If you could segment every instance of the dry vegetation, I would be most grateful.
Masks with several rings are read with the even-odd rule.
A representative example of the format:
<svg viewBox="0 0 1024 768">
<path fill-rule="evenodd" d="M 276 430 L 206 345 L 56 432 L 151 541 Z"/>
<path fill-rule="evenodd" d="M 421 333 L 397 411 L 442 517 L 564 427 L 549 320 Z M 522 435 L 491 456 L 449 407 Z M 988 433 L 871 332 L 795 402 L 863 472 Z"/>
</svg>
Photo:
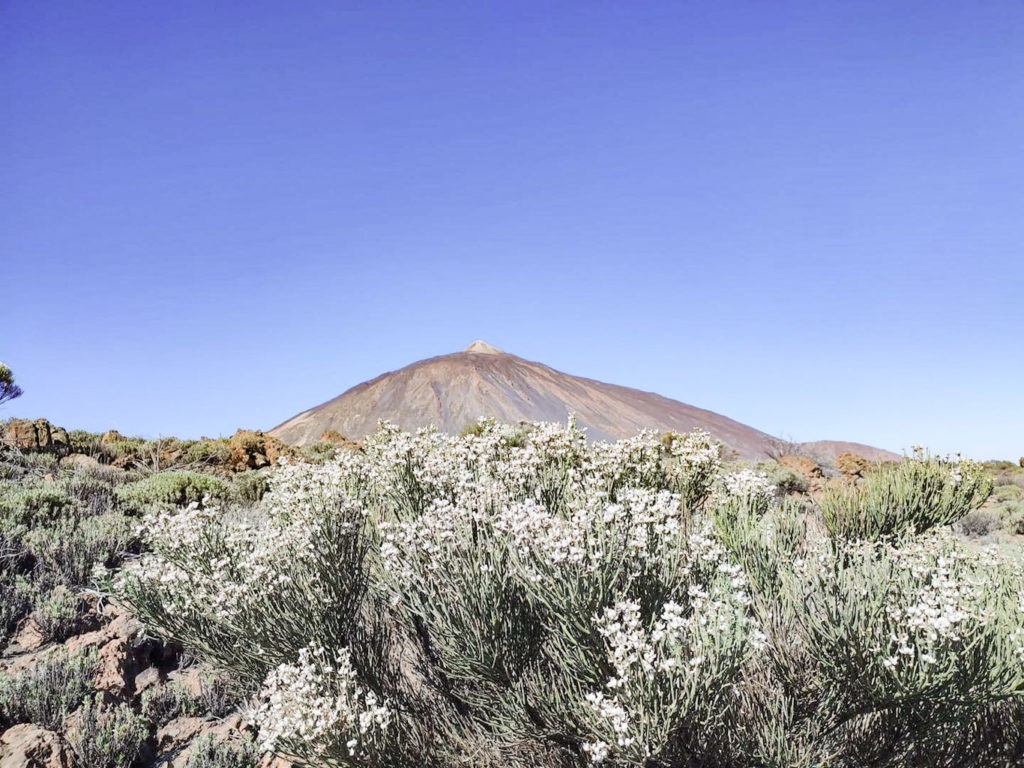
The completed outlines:
<svg viewBox="0 0 1024 768">
<path fill-rule="evenodd" d="M 1024 517 L 1024 471 L 1009 464 L 979 465 L 921 454 L 884 466 L 841 456 L 834 468 L 785 451 L 757 467 L 726 459 L 706 435 L 645 435 L 615 444 L 588 444 L 571 425 L 505 427 L 486 422 L 458 437 L 384 428 L 355 451 L 336 435 L 299 454 L 256 432 L 210 441 L 152 441 L 49 430 L 50 439 L 28 445 L 25 421 L 6 429 L 0 477 L 0 761 L 66 768 L 233 768 L 277 764 L 392 766 L 989 766 L 1020 762 L 1024 734 L 1024 578 L 1017 541 Z"/>
</svg>

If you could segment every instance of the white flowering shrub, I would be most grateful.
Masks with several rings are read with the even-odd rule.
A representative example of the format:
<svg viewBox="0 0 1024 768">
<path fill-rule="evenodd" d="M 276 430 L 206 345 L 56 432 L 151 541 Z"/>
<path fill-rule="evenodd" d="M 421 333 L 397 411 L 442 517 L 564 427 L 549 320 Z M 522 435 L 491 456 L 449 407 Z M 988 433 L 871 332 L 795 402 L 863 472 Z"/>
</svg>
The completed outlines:
<svg viewBox="0 0 1024 768">
<path fill-rule="evenodd" d="M 256 515 L 225 514 L 221 509 L 194 504 L 175 512 L 158 511 L 145 516 L 141 530 L 147 537 L 153 552 L 120 572 L 118 591 L 139 617 L 165 634 L 195 649 L 223 669 L 233 672 L 251 687 L 260 684 L 271 668 L 294 660 L 312 635 L 341 645 L 349 640 L 357 623 L 366 588 L 364 561 L 368 543 L 364 534 L 365 512 L 353 502 L 326 490 L 338 473 L 328 468 L 284 467 L 277 474 L 277 486 Z"/>
<path fill-rule="evenodd" d="M 196 506 L 148 517 L 143 527 L 151 551 L 120 574 L 117 592 L 153 630 L 188 645 L 248 686 L 260 746 L 316 765 L 405 766 L 767 766 L 999 764 L 1021 758 L 1024 643 L 1024 583 L 1019 556 L 970 549 L 946 530 L 917 536 L 912 532 L 944 526 L 984 496 L 984 480 L 973 466 L 913 458 L 818 511 L 791 499 L 780 502 L 772 483 L 752 470 L 725 471 L 717 447 L 706 435 L 641 435 L 615 444 L 589 444 L 573 424 L 505 426 L 486 421 L 458 438 L 425 429 L 412 435 L 385 424 L 361 449 L 321 464 L 279 467 L 263 500 L 247 511 Z"/>
<path fill-rule="evenodd" d="M 922 752 L 935 758 L 950 730 L 967 732 L 988 707 L 1018 700 L 1024 690 L 1024 575 L 1020 556 L 967 548 L 946 529 L 903 543 L 863 541 L 839 547 L 821 541 L 810 556 L 786 568 L 772 653 L 780 669 L 788 669 L 781 682 L 806 702 L 814 702 L 823 734 L 817 747 L 850 748 L 863 764 L 915 764 Z M 1019 739 L 1024 733 L 1019 723 L 1010 731 Z M 791 661 L 798 655 L 804 667 L 796 671 Z"/>
</svg>

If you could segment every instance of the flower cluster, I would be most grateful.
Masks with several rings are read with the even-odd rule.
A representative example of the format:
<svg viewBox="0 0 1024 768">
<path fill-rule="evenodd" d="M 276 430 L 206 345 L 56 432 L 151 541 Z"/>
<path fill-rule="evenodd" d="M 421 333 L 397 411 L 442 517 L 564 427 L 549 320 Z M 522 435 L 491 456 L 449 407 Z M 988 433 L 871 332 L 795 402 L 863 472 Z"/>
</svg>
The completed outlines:
<svg viewBox="0 0 1024 768">
<path fill-rule="evenodd" d="M 936 665 L 942 656 L 959 652 L 964 637 L 983 627 L 993 616 L 991 599 L 998 587 L 992 577 L 1000 568 L 1000 558 L 995 550 L 970 551 L 960 545 L 947 533 L 932 533 L 902 546 L 886 545 L 886 554 L 909 579 L 903 588 L 892 590 L 886 612 L 894 626 L 890 639 L 890 648 L 882 663 L 888 669 L 915 664 Z"/>
<path fill-rule="evenodd" d="M 723 476 L 723 485 L 728 494 L 736 497 L 747 498 L 767 502 L 774 499 L 777 489 L 764 474 L 748 469 L 743 469 L 737 472 Z"/>
<path fill-rule="evenodd" d="M 227 622 L 255 596 L 274 592 L 290 581 L 292 570 L 316 560 L 322 554 L 318 544 L 324 536 L 323 504 L 313 504 L 306 485 L 286 491 L 287 486 L 278 486 L 257 517 L 231 517 L 217 507 L 202 508 L 195 504 L 178 511 L 159 510 L 145 515 L 140 531 L 152 545 L 153 553 L 125 571 L 121 578 L 160 585 L 165 603 L 170 612 L 203 615 Z M 306 468 L 301 477 L 323 484 L 322 470 Z M 295 468 L 284 468 L 279 476 L 286 483 L 295 481 Z M 357 520 L 362 512 L 350 505 L 349 516 Z"/>
<path fill-rule="evenodd" d="M 614 673 L 606 682 L 605 690 L 589 692 L 585 697 L 596 730 L 605 737 L 590 743 L 587 752 L 592 762 L 599 763 L 614 754 L 627 754 L 632 759 L 652 756 L 664 735 L 657 727 L 658 716 L 666 723 L 683 716 L 701 717 L 731 683 L 734 671 L 763 644 L 763 637 L 747 610 L 750 600 L 741 567 L 728 561 L 724 550 L 707 529 L 693 533 L 684 546 L 689 558 L 684 568 L 691 576 L 685 593 L 664 603 L 657 614 L 645 616 L 640 602 L 634 599 L 621 600 L 594 617 L 597 631 L 604 640 L 608 662 Z M 651 703 L 667 693 L 671 703 L 653 711 Z"/>
<path fill-rule="evenodd" d="M 294 749 L 297 744 L 302 753 L 323 756 L 341 754 L 354 758 L 364 756 L 366 743 L 382 737 L 391 723 L 392 713 L 387 703 L 359 683 L 347 648 L 340 649 L 333 657 L 322 647 L 310 646 L 301 650 L 296 663 L 280 665 L 268 675 L 260 695 L 260 703 L 251 716 L 251 722 L 258 728 L 260 747 L 267 752 Z"/>
</svg>

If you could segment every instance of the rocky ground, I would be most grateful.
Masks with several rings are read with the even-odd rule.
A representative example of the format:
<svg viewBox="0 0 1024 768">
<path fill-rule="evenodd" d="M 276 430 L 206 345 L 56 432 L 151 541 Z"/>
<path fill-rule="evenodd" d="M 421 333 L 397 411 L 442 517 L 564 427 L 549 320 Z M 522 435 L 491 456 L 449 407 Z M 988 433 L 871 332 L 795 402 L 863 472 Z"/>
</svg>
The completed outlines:
<svg viewBox="0 0 1024 768">
<path fill-rule="evenodd" d="M 100 603 L 94 598 L 81 632 L 60 643 L 45 642 L 43 632 L 31 616 L 24 622 L 0 657 L 0 676 L 38 669 L 53 657 L 95 654 L 96 671 L 90 684 L 107 705 L 126 704 L 148 721 L 150 733 L 135 764 L 179 768 L 193 765 L 197 747 L 228 743 L 238 745 L 240 754 L 252 750 L 252 736 L 244 715 L 244 704 L 204 666 L 190 662 L 181 649 L 147 637 L 138 621 L 114 605 Z M 82 737 L 80 719 L 74 714 L 66 717 L 60 728 L 52 729 L 36 723 L 21 723 L 6 729 L 0 736 L 0 767 L 5 768 L 94 768 L 83 764 L 72 745 Z M 291 768 L 292 762 L 265 755 L 252 764 L 264 768 Z"/>
</svg>

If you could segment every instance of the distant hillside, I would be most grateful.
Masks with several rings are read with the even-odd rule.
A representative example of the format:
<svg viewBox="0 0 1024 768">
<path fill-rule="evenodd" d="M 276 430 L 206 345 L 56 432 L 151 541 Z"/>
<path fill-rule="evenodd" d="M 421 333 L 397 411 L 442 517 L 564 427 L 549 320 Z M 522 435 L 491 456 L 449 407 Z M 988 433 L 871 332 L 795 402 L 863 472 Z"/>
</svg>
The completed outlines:
<svg viewBox="0 0 1024 768">
<path fill-rule="evenodd" d="M 293 445 L 312 444 L 328 429 L 356 440 L 375 431 L 379 420 L 384 418 L 408 430 L 433 425 L 443 431 L 456 433 L 484 416 L 511 423 L 522 421 L 566 421 L 571 413 L 593 440 L 613 440 L 631 436 L 645 428 L 683 432 L 699 428 L 705 430 L 750 460 L 767 457 L 775 443 L 772 436 L 719 414 L 651 393 L 566 374 L 537 362 L 528 361 L 479 341 L 460 352 L 423 360 L 355 386 L 334 399 L 295 416 L 269 432 L 273 436 Z M 828 459 L 843 451 L 854 451 L 870 458 L 893 458 L 895 454 L 860 444 L 823 441 L 807 445 L 817 455 Z"/>
</svg>

